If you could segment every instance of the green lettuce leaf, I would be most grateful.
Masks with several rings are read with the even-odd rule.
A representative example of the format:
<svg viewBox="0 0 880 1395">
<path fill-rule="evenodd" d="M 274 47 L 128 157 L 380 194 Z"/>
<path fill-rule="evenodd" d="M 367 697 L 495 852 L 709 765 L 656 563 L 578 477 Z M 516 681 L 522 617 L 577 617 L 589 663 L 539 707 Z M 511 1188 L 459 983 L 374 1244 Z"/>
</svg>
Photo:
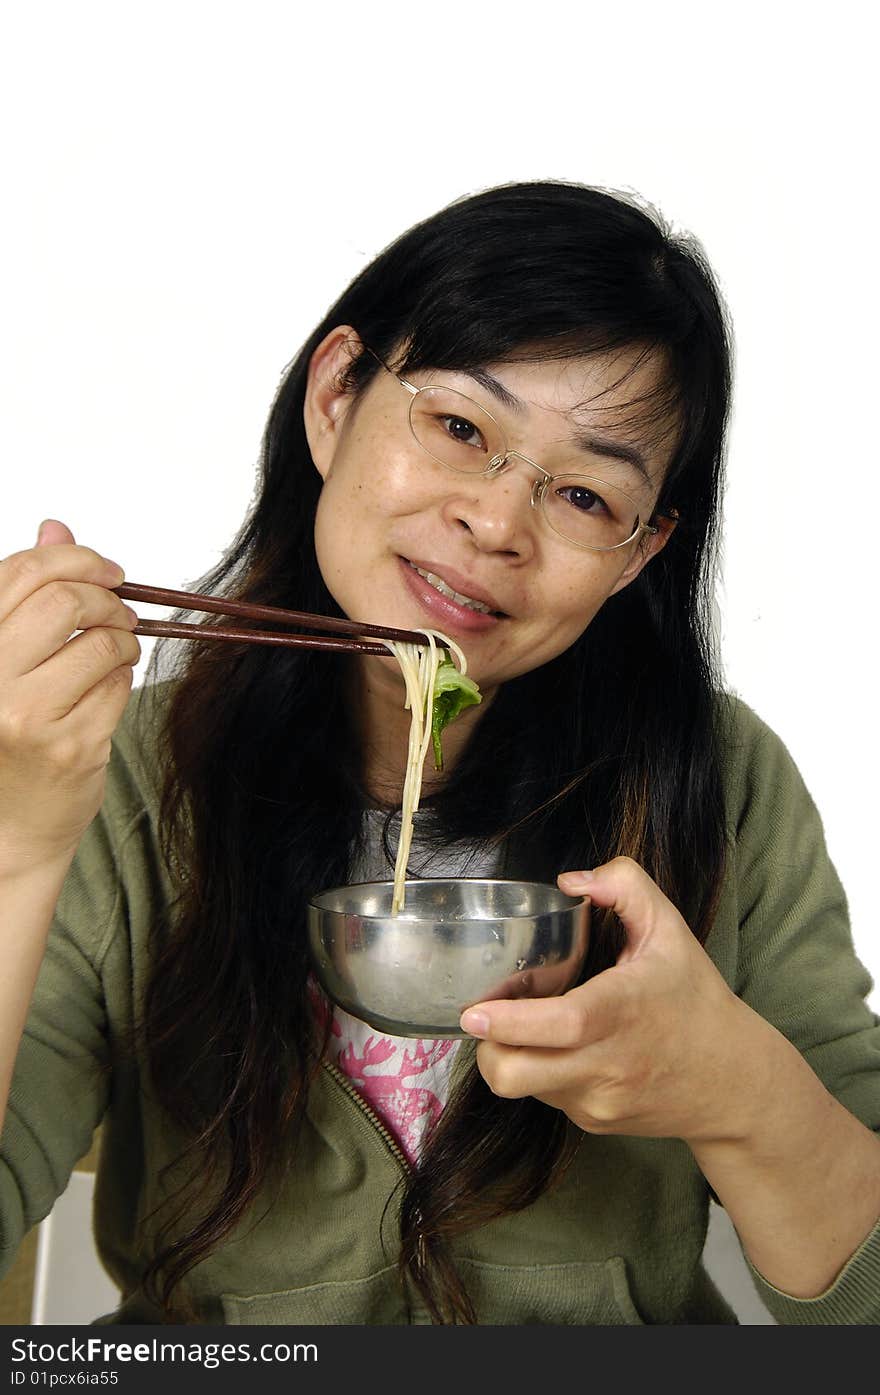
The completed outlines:
<svg viewBox="0 0 880 1395">
<path fill-rule="evenodd" d="M 441 737 L 442 730 L 460 715 L 463 710 L 482 701 L 478 686 L 474 681 L 460 673 L 448 656 L 438 666 L 434 693 L 431 722 L 435 769 L 440 772 L 443 768 Z"/>
</svg>

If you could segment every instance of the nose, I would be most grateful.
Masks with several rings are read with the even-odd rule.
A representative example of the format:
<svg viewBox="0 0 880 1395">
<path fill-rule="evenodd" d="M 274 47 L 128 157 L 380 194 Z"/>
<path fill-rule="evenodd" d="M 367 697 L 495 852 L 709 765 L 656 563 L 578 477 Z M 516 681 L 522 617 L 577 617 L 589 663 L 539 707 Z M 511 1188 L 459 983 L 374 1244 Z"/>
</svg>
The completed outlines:
<svg viewBox="0 0 880 1395">
<path fill-rule="evenodd" d="M 444 517 L 454 526 L 468 530 L 479 551 L 500 552 L 522 559 L 531 556 L 534 546 L 534 530 L 537 519 L 536 511 L 530 506 L 532 482 L 526 469 L 517 467 L 516 463 L 509 455 L 490 475 L 460 476 L 458 485 L 448 496 L 443 507 Z"/>
</svg>

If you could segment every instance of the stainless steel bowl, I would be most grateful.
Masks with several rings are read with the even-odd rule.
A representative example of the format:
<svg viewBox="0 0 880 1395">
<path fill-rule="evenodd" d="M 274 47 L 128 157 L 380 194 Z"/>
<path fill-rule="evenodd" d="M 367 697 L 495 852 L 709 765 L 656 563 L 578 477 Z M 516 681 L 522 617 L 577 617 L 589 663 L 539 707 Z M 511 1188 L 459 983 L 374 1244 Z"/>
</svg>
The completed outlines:
<svg viewBox="0 0 880 1395">
<path fill-rule="evenodd" d="M 584 899 L 568 896 L 550 884 L 498 880 L 459 879 L 406 882 L 405 907 L 396 917 L 391 914 L 392 882 L 369 882 L 327 890 L 313 896 L 308 908 L 310 946 L 317 976 L 327 995 L 347 1011 L 385 1033 L 409 1037 L 462 1037 L 458 1017 L 469 1004 L 504 997 L 546 997 L 564 992 L 578 980 L 588 945 L 588 905 Z"/>
</svg>

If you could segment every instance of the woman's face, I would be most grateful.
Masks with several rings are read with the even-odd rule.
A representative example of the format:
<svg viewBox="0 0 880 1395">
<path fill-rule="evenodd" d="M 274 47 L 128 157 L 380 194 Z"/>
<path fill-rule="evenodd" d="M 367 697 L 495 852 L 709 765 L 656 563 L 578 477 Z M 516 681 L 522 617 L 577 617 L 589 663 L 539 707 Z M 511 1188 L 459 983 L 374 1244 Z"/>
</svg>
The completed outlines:
<svg viewBox="0 0 880 1395">
<path fill-rule="evenodd" d="M 666 541 L 674 524 L 658 518 L 659 532 L 611 552 L 593 552 L 576 547 L 550 529 L 541 511 L 529 505 L 536 471 L 515 458 L 499 476 L 462 475 L 435 461 L 414 439 L 407 419 L 411 395 L 393 375 L 381 369 L 358 400 L 339 390 L 338 376 L 350 359 L 355 332 L 345 325 L 330 333 L 313 355 L 305 411 L 306 429 L 315 465 L 324 481 L 316 518 L 315 540 L 319 565 L 329 591 L 349 618 L 405 628 L 441 630 L 463 647 L 470 674 L 484 691 L 555 658 L 575 641 L 609 597 L 630 582 Z M 637 504 L 640 520 L 650 519 L 673 445 L 671 433 L 658 445 L 656 429 L 639 431 L 636 401 L 655 387 L 657 367 L 648 360 L 631 370 L 639 355 L 634 349 L 615 356 L 545 363 L 487 364 L 484 371 L 520 404 L 502 403 L 495 392 L 469 374 L 445 370 L 408 374 L 415 387 L 438 382 L 457 389 L 486 408 L 504 428 L 509 444 L 554 474 L 576 467 L 626 491 Z M 608 453 L 617 446 L 638 449 L 643 458 L 644 474 L 635 462 Z M 449 596 L 449 590 L 478 603 L 478 610 Z"/>
</svg>

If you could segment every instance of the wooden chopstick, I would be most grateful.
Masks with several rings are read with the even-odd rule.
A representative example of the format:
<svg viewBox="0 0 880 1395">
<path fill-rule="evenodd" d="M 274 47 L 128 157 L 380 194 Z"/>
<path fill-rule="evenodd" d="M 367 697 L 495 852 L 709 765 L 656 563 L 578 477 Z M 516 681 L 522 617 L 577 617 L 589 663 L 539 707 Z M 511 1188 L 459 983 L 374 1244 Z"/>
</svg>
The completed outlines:
<svg viewBox="0 0 880 1395">
<path fill-rule="evenodd" d="M 387 654 L 385 646 L 368 644 L 361 636 L 365 636 L 421 645 L 425 643 L 424 633 L 290 610 L 128 582 L 114 589 L 122 599 L 229 616 L 331 631 L 327 636 L 297 636 L 275 631 L 261 631 L 164 621 L 141 621 L 134 633 L 166 637 L 227 639 L 244 642 L 297 645 L 301 647 L 353 650 L 370 653 Z"/>
<path fill-rule="evenodd" d="M 340 635 L 303 635 L 183 622 L 141 620 L 133 630 L 133 634 L 148 637 L 165 637 L 203 640 L 217 640 L 250 644 L 258 644 L 372 654 L 389 657 L 389 650 L 382 644 Z"/>
</svg>

